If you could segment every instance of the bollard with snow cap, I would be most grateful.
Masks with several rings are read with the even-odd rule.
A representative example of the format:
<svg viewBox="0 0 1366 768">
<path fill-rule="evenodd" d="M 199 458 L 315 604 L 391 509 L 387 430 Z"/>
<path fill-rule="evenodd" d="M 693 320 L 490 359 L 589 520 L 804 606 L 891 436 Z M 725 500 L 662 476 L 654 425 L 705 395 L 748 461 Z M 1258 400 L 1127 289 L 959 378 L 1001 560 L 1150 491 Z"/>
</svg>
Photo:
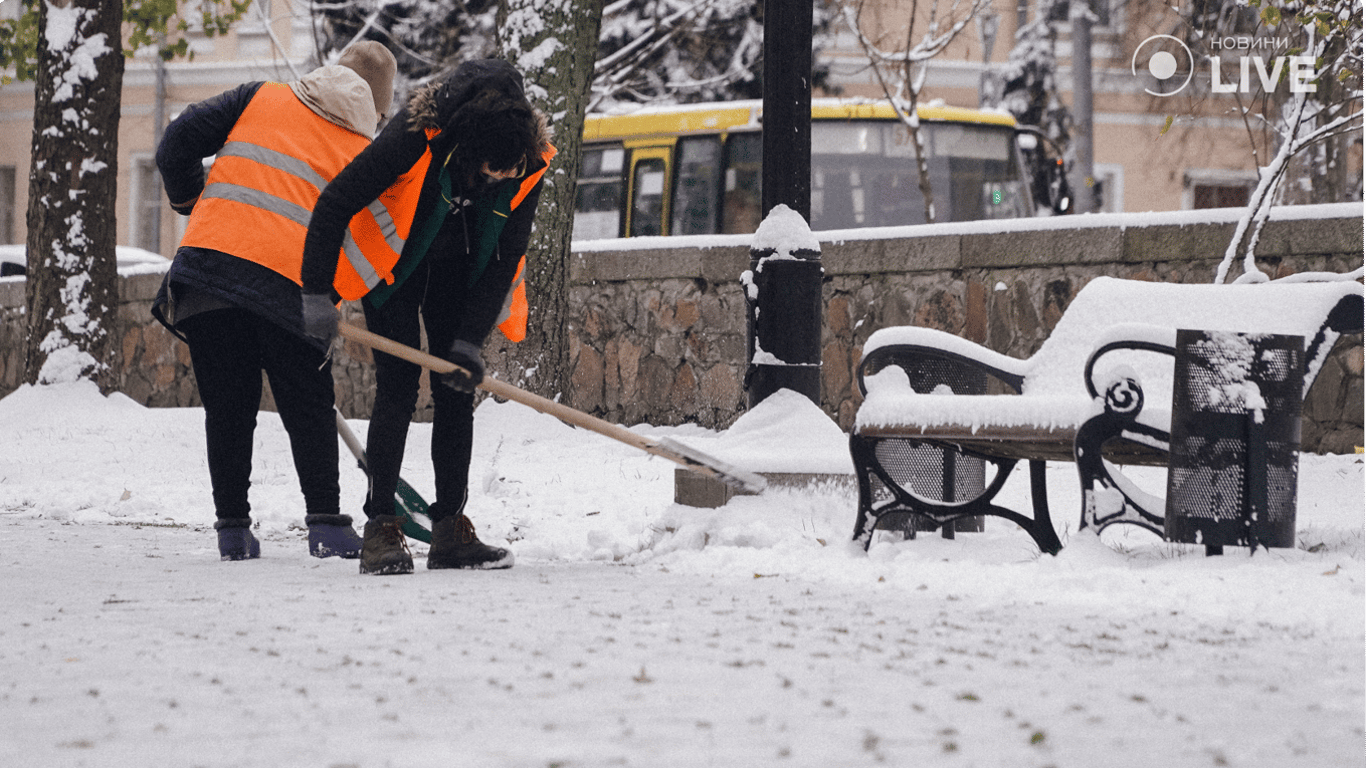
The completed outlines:
<svg viewBox="0 0 1366 768">
<path fill-rule="evenodd" d="M 745 388 L 748 394 L 748 407 L 752 408 L 779 389 L 792 389 L 821 406 L 821 335 L 823 308 L 822 295 L 823 268 L 820 259 L 820 245 L 802 216 L 787 206 L 779 204 L 772 209 L 758 228 L 751 244 L 751 268 L 740 276 L 746 297 L 748 363 L 745 376 Z"/>
</svg>

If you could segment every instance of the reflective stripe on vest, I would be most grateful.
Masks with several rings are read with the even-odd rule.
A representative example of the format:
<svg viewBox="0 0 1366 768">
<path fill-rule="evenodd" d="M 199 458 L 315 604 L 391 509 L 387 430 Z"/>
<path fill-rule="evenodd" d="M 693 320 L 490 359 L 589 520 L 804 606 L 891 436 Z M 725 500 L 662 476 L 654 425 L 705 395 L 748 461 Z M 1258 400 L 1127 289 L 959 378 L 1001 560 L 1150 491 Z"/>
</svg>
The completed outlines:
<svg viewBox="0 0 1366 768">
<path fill-rule="evenodd" d="M 269 148 L 245 142 L 229 142 L 219 154 L 220 157 L 230 156 L 246 158 L 295 176 L 309 184 L 320 194 L 329 181 L 317 172 L 306 162 Z M 311 211 L 251 188 L 239 187 L 247 193 L 257 193 L 248 199 L 241 197 L 231 198 L 271 210 L 307 227 Z M 343 253 L 351 267 L 370 289 L 382 282 L 374 267 L 365 257 L 349 228 L 344 234 Z M 380 200 L 374 200 L 366 208 L 390 251 L 401 252 L 405 241 L 399 236 L 393 219 Z M 201 197 L 213 197 L 210 185 Z"/>
</svg>

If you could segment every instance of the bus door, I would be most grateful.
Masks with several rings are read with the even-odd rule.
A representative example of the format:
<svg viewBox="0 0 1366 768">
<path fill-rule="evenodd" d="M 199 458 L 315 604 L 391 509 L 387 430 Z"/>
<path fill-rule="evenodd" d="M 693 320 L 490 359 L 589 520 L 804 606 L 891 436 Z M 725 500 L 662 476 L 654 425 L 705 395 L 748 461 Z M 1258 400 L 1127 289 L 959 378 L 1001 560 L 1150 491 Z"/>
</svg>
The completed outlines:
<svg viewBox="0 0 1366 768">
<path fill-rule="evenodd" d="M 622 214 L 625 186 L 624 182 L 625 150 L 620 143 L 585 145 L 582 156 L 582 168 L 577 185 L 572 240 L 617 238 L 622 235 Z"/>
<path fill-rule="evenodd" d="M 720 231 L 724 234 L 750 234 L 755 233 L 762 220 L 761 180 L 762 176 L 762 134 L 758 131 L 730 133 L 725 144 L 724 198 Z"/>
<path fill-rule="evenodd" d="M 720 231 L 724 172 L 722 140 L 720 134 L 681 136 L 677 145 L 675 164 L 676 170 L 672 199 L 670 235 L 715 234 Z"/>
<path fill-rule="evenodd" d="M 628 237 L 659 235 L 669 234 L 665 213 L 668 209 L 672 146 L 648 146 L 632 148 L 627 194 L 628 200 L 625 233 Z"/>
</svg>

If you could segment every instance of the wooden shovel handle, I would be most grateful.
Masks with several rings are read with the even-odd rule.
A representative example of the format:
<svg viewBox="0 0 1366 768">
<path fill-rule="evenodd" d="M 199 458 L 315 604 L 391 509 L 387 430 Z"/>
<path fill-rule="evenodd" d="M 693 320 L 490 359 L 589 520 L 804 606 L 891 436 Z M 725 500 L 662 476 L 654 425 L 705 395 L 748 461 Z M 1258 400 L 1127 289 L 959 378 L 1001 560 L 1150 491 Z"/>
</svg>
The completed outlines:
<svg viewBox="0 0 1366 768">
<path fill-rule="evenodd" d="M 648 452 L 660 455 L 655 442 L 616 424 L 610 423 L 559 403 L 521 389 L 503 381 L 486 376 L 477 387 L 498 397 L 520 403 L 540 412 L 548 414 L 576 427 L 581 427 Z M 339 333 L 342 337 L 443 374 L 463 369 L 451 362 L 347 323 L 339 323 Z"/>
</svg>

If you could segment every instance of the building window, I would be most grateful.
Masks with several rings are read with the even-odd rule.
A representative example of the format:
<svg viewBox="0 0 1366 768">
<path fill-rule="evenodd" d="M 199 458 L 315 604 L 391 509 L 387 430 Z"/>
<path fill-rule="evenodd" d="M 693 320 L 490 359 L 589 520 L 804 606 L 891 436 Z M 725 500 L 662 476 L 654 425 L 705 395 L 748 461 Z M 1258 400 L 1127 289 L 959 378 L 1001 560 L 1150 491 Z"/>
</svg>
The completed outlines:
<svg viewBox="0 0 1366 768">
<path fill-rule="evenodd" d="M 1243 207 L 1248 204 L 1250 196 L 1250 189 L 1245 185 L 1213 184 L 1195 184 L 1192 191 L 1194 209 Z"/>
<path fill-rule="evenodd" d="M 18 242 L 15 226 L 16 192 L 16 170 L 14 166 L 0 166 L 0 243 L 9 244 Z"/>
<path fill-rule="evenodd" d="M 131 245 L 156 253 L 160 253 L 160 223 L 163 213 L 162 186 L 154 158 L 148 155 L 132 157 L 133 169 L 130 220 L 130 231 Z"/>
<path fill-rule="evenodd" d="M 1111 21 L 1110 0 L 1089 0 L 1089 7 L 1098 20 L 1095 25 L 1102 27 L 1110 27 Z M 1071 0 L 1054 0 L 1048 11 L 1048 21 L 1053 22 L 1065 22 L 1069 20 Z"/>
<path fill-rule="evenodd" d="M 1183 200 L 1183 209 L 1230 208 L 1244 207 L 1249 203 L 1251 194 L 1257 183 L 1258 179 L 1255 171 L 1243 171 L 1216 169 L 1188 169 L 1185 174 Z"/>
</svg>

